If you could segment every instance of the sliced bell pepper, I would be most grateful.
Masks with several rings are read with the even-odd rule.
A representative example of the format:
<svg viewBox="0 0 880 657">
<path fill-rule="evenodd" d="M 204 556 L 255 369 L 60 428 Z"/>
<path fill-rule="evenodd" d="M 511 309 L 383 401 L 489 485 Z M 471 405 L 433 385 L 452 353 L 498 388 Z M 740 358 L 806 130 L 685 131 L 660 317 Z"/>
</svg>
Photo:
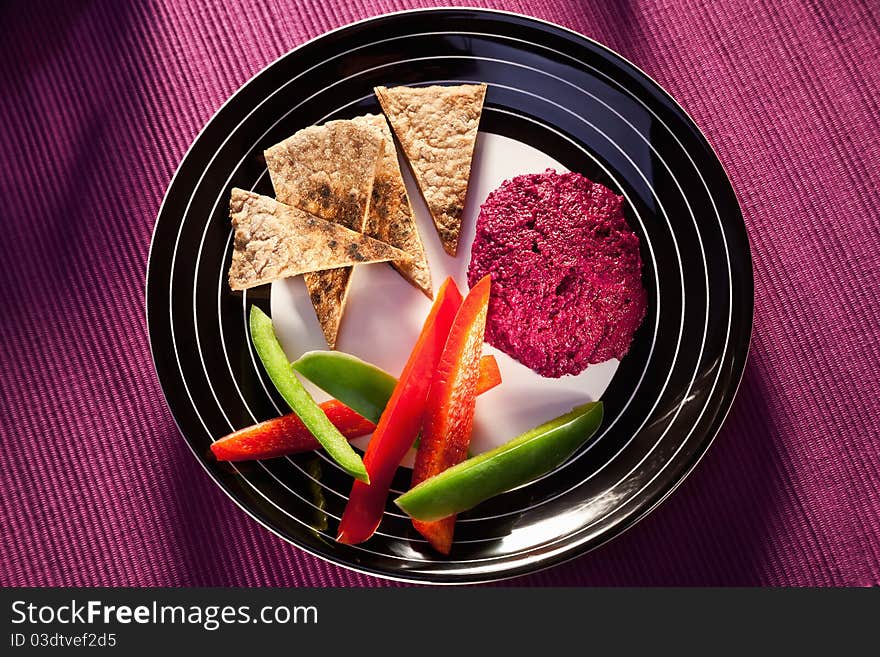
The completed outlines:
<svg viewBox="0 0 880 657">
<path fill-rule="evenodd" d="M 380 418 L 364 457 L 364 463 L 370 478 L 369 485 L 359 481 L 354 484 L 340 524 L 337 540 L 344 543 L 355 544 L 367 540 L 375 531 L 381 519 L 393 476 L 400 462 L 418 435 L 429 387 L 462 297 L 452 278 L 447 278 L 441 286 L 420 334 L 388 403 Z"/>
<path fill-rule="evenodd" d="M 215 458 L 220 461 L 240 461 L 258 459 L 266 459 L 319 449 L 321 445 L 295 413 L 290 413 L 239 430 L 211 444 L 211 450 Z M 375 425 L 344 404 L 336 400 L 330 400 L 319 405 L 331 422 L 348 441 L 370 433 L 375 429 Z"/>
<path fill-rule="evenodd" d="M 392 375 L 377 367 L 354 356 L 337 351 L 311 351 L 304 354 L 297 360 L 292 363 L 292 367 L 310 381 L 333 397 L 372 422 L 377 423 L 389 400 L 398 382 Z M 487 355 L 480 358 L 480 374 L 477 389 L 479 395 L 501 384 L 501 375 L 495 356 Z"/>
<path fill-rule="evenodd" d="M 482 349 L 491 285 L 491 276 L 485 276 L 470 291 L 460 306 L 451 329 L 430 388 L 426 402 L 421 441 L 416 456 L 412 479 L 413 486 L 467 459 L 474 418 L 480 354 Z M 451 515 L 435 521 L 412 520 L 414 527 L 439 553 L 448 554 L 451 548 L 456 516 Z"/>
<path fill-rule="evenodd" d="M 358 408 L 352 408 L 335 399 L 319 404 L 325 415 L 348 441 L 372 433 L 397 383 L 397 379 L 374 365 L 338 351 L 310 351 L 292 364 L 294 368 L 328 392 L 338 394 L 357 404 Z M 218 461 L 247 461 L 255 459 L 268 459 L 320 449 L 321 445 L 294 412 L 238 430 L 211 444 L 211 451 Z M 482 394 L 501 384 L 501 374 L 494 356 L 483 356 L 480 360 L 480 377 L 477 383 L 477 395 Z M 352 370 L 341 374 L 339 368 Z M 348 385 L 340 385 L 339 381 L 345 381 Z M 354 376 L 361 371 L 365 376 Z M 374 410 L 381 403 L 381 409 Z"/>
<path fill-rule="evenodd" d="M 349 474 L 359 481 L 368 482 L 369 478 L 361 458 L 354 450 L 346 439 L 332 423 L 297 378 L 275 334 L 271 318 L 255 305 L 251 307 L 249 322 L 252 341 L 256 351 L 269 377 L 281 395 L 293 411 L 334 460 Z"/>
<path fill-rule="evenodd" d="M 371 399 L 366 403 L 362 403 L 357 411 L 337 400 L 324 401 L 320 406 L 330 420 L 346 439 L 350 440 L 373 432 L 380 416 L 398 381 L 382 370 L 366 362 L 336 351 L 307 352 L 300 360 L 293 363 L 293 367 L 312 380 L 323 381 L 326 375 L 327 392 L 336 391 L 350 399 Z M 215 458 L 220 461 L 239 461 L 272 458 L 315 450 L 322 447 L 294 412 L 238 430 L 213 443 L 210 447 Z M 477 386 L 478 395 L 501 384 L 501 377 L 495 356 L 487 355 L 480 359 L 480 374 Z M 353 371 L 337 378 L 331 376 L 339 370 L 331 365 L 344 365 Z M 382 408 L 367 418 L 365 409 L 373 408 L 377 402 Z M 362 369 L 366 376 L 359 378 L 353 374 Z M 341 380 L 347 381 L 347 386 L 333 385 Z"/>
<path fill-rule="evenodd" d="M 397 506 L 410 516 L 426 522 L 436 521 L 467 510 L 485 500 L 528 483 L 561 465 L 595 434 L 601 424 L 603 416 L 603 402 L 592 402 L 576 407 L 570 412 L 526 432 L 499 447 L 464 461 L 424 481 L 396 499 Z"/>
<path fill-rule="evenodd" d="M 479 365 L 479 374 L 477 384 L 477 394 L 478 396 L 499 385 L 502 381 L 501 373 L 497 361 L 493 355 L 485 355 L 480 358 Z"/>
</svg>

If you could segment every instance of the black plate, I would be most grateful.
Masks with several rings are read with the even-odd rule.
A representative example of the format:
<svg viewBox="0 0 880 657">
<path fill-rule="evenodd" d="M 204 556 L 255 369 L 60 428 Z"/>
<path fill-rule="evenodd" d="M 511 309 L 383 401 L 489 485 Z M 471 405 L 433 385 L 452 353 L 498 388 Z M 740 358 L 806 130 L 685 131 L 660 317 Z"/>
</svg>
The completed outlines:
<svg viewBox="0 0 880 657">
<path fill-rule="evenodd" d="M 742 217 L 729 181 L 707 141 L 678 104 L 644 73 L 600 44 L 565 29 L 522 16 L 481 10 L 454 9 L 407 12 L 373 18 L 326 34 L 285 55 L 250 80 L 217 112 L 190 148 L 169 187 L 156 224 L 147 274 L 147 312 L 153 359 L 169 405 L 183 435 L 206 470 L 241 507 L 264 526 L 312 554 L 361 571 L 398 579 L 447 583 L 482 581 L 523 574 L 572 558 L 612 538 L 644 516 L 681 482 L 709 446 L 730 407 L 747 358 L 753 311 L 753 283 L 749 247 Z M 274 404 L 282 405 L 256 367 L 248 346 L 245 317 L 252 302 L 268 310 L 268 285 L 243 297 L 229 292 L 224 280 L 230 257 L 229 191 L 234 185 L 272 195 L 261 152 L 305 125 L 380 110 L 372 95 L 372 86 L 457 81 L 487 81 L 489 87 L 481 128 L 526 142 L 626 196 L 630 223 L 641 239 L 650 311 L 605 395 L 606 419 L 598 440 L 549 477 L 490 501 L 459 517 L 453 554 L 443 559 L 430 552 L 401 515 L 389 507 L 377 535 L 361 546 L 344 546 L 333 541 L 351 481 L 314 454 L 254 463 L 218 464 L 207 456 L 210 442 L 236 429 L 277 414 Z M 400 472 L 395 486 L 406 488 L 408 473 Z"/>
</svg>

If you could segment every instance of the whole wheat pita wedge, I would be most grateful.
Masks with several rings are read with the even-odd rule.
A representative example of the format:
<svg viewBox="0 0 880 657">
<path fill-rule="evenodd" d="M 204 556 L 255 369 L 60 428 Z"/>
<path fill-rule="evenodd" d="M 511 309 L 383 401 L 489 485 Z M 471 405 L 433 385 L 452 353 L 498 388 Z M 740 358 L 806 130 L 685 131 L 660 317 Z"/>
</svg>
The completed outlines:
<svg viewBox="0 0 880 657">
<path fill-rule="evenodd" d="M 456 254 L 461 228 L 461 222 L 467 191 L 472 159 L 486 88 L 486 84 L 446 86 L 375 88 L 376 96 L 402 147 L 430 211 L 444 248 L 451 256 Z"/>
<path fill-rule="evenodd" d="M 290 276 L 354 264 L 395 260 L 409 255 L 385 243 L 281 203 L 274 199 L 233 187 L 230 202 L 230 216 L 234 231 L 234 248 L 229 273 L 229 284 L 232 290 L 244 290 Z"/>
<path fill-rule="evenodd" d="M 428 296 L 433 299 L 431 275 L 423 243 L 419 233 L 400 168 L 392 135 L 386 119 L 380 115 L 369 114 L 352 119 L 358 124 L 371 126 L 381 131 L 384 139 L 384 149 L 381 162 L 377 170 L 371 198 L 370 208 L 364 232 L 368 235 L 398 248 L 410 255 L 412 259 L 394 261 L 390 263 L 403 277 Z"/>
<path fill-rule="evenodd" d="M 344 120 L 306 128 L 265 151 L 265 157 L 277 200 L 359 232 L 364 230 L 376 171 L 384 148 L 384 139 L 379 131 Z M 334 350 L 351 279 L 351 266 L 322 272 L 306 274 L 304 278 L 321 327 L 329 347 Z"/>
</svg>

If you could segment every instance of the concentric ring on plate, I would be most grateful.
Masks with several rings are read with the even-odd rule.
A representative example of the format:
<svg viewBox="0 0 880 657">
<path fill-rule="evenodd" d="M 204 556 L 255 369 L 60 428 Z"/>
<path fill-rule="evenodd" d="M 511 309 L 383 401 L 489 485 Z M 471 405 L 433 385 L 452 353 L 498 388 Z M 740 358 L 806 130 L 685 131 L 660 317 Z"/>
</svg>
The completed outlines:
<svg viewBox="0 0 880 657">
<path fill-rule="evenodd" d="M 645 75 L 600 45 L 560 28 L 514 15 L 465 9 L 411 12 L 376 18 L 330 33 L 284 56 L 250 81 L 216 114 L 197 139 L 174 178 L 160 212 L 150 254 L 147 305 L 153 355 L 166 397 L 184 436 L 206 469 L 243 508 L 270 529 L 314 554 L 360 570 L 394 578 L 439 582 L 477 581 L 520 574 L 567 559 L 616 535 L 657 504 L 691 469 L 716 432 L 731 401 L 744 364 L 751 327 L 752 282 L 747 240 L 734 195 L 711 148 L 682 110 Z M 237 297 L 217 286 L 228 257 L 229 226 L 222 200 L 232 185 L 269 192 L 259 154 L 265 146 L 305 125 L 377 110 L 370 102 L 373 84 L 425 84 L 436 81 L 487 81 L 490 87 L 482 131 L 521 140 L 626 196 L 630 222 L 642 241 L 650 313 L 604 396 L 607 412 L 602 438 L 550 475 L 463 515 L 452 557 L 441 560 L 425 549 L 399 513 L 386 514 L 377 537 L 360 547 L 340 546 L 332 540 L 351 482 L 318 454 L 236 465 L 214 463 L 203 454 L 213 438 L 279 412 L 282 404 L 267 388 L 249 353 L 243 313 L 252 302 L 269 309 L 265 291 Z"/>
</svg>

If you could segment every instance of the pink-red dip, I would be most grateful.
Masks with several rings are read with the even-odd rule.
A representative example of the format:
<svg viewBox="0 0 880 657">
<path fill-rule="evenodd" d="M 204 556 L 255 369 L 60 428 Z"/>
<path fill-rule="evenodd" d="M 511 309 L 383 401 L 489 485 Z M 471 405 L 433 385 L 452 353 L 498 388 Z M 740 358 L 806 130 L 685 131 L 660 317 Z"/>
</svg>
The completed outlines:
<svg viewBox="0 0 880 657">
<path fill-rule="evenodd" d="M 638 237 L 629 229 L 622 211 L 623 199 L 605 187 L 577 173 L 560 174 L 548 169 L 545 173 L 519 176 L 507 181 L 489 195 L 480 212 L 467 275 L 471 286 L 486 274 L 492 274 L 492 289 L 486 331 L 487 341 L 546 378 L 579 373 L 589 365 L 624 356 L 646 312 L 647 296 L 641 282 L 641 263 Z"/>
</svg>

